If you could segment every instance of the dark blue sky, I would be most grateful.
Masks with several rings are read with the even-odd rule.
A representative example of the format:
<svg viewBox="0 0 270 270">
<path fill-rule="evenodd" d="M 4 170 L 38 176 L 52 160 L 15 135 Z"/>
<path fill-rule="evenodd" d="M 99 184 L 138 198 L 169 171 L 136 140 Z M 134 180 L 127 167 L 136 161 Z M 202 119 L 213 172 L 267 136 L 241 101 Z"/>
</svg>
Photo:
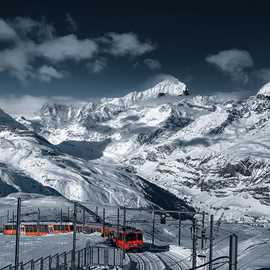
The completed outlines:
<svg viewBox="0 0 270 270">
<path fill-rule="evenodd" d="M 187 83 L 192 92 L 204 94 L 219 91 L 254 91 L 270 79 L 270 26 L 269 10 L 265 1 L 190 1 L 183 4 L 182 1 L 164 1 L 160 4 L 156 1 L 55 1 L 18 1 L 10 0 L 1 7 L 0 16 L 10 27 L 14 27 L 15 17 L 30 18 L 36 22 L 42 22 L 39 27 L 50 25 L 54 27 L 52 40 L 72 34 L 80 41 L 87 39 L 102 43 L 102 46 L 113 46 L 106 35 L 112 32 L 119 34 L 128 33 L 134 33 L 141 46 L 151 43 L 152 49 L 141 51 L 141 47 L 135 47 L 141 52 L 135 53 L 131 51 L 116 53 L 111 49 L 102 48 L 93 56 L 85 57 L 79 60 L 75 54 L 69 59 L 56 60 L 43 51 L 36 54 L 36 47 L 32 50 L 27 59 L 27 67 L 18 71 L 14 65 L 0 62 L 0 91 L 2 95 L 12 94 L 21 95 L 72 96 L 76 97 L 115 96 L 125 94 L 130 90 L 141 89 L 157 80 L 160 74 L 170 74 Z M 0 39 L 0 58 L 2 50 L 26 46 L 22 41 L 39 43 L 48 42 L 48 38 L 37 39 L 35 33 L 31 33 L 26 37 L 20 36 L 20 41 L 14 45 L 10 40 Z M 43 69 L 44 65 L 51 68 L 49 74 Z M 126 41 L 122 39 L 118 42 L 124 42 L 126 47 Z M 18 25 L 14 29 L 19 32 Z"/>
</svg>

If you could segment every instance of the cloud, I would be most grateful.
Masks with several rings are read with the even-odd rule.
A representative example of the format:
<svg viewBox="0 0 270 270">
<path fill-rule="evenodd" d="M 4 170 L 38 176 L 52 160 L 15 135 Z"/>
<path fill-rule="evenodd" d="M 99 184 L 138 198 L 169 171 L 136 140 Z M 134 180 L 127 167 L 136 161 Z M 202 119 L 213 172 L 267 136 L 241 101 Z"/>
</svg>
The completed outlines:
<svg viewBox="0 0 270 270">
<path fill-rule="evenodd" d="M 154 59 L 148 58 L 144 60 L 144 64 L 150 69 L 153 70 L 157 70 L 162 68 L 162 67 L 161 63 L 158 60 Z"/>
<path fill-rule="evenodd" d="M 90 73 L 94 73 L 95 74 L 99 73 L 104 69 L 106 68 L 107 64 L 107 62 L 105 58 L 99 58 L 101 59 L 97 59 L 93 62 L 91 62 L 87 63 L 87 67 Z"/>
<path fill-rule="evenodd" d="M 49 101 L 47 97 L 36 97 L 28 95 L 21 96 L 9 95 L 10 96 L 6 96 L 0 97 L 0 108 L 2 109 L 9 114 L 13 116 L 18 116 L 22 115 L 26 117 L 30 117 L 31 116 L 40 109 L 42 105 Z"/>
<path fill-rule="evenodd" d="M 64 74 L 58 71 L 53 67 L 51 66 L 46 66 L 46 65 L 39 68 L 38 73 L 40 80 L 47 82 L 49 82 L 53 79 L 60 79 L 64 77 Z"/>
<path fill-rule="evenodd" d="M 56 31 L 53 25 L 47 22 L 45 16 L 40 22 L 27 17 L 17 17 L 13 19 L 5 21 L 0 18 L 0 39 L 4 40 L 13 39 L 12 43 L 5 43 L 0 48 L 0 72 L 7 72 L 13 76 L 24 82 L 31 79 L 38 79 L 49 83 L 53 79 L 61 79 L 65 77 L 63 70 L 58 70 L 60 63 L 62 68 L 69 67 L 71 61 L 85 65 L 87 69 L 93 73 L 98 73 L 106 67 L 107 63 L 103 55 L 110 56 L 140 56 L 155 49 L 150 41 L 141 42 L 135 33 L 109 33 L 97 38 L 89 38 L 79 39 L 76 34 L 72 34 L 61 36 L 57 36 Z M 67 19 L 74 29 L 76 28 L 75 22 L 69 14 L 67 14 Z M 158 64 L 148 60 L 149 67 L 156 68 Z"/>
<path fill-rule="evenodd" d="M 236 49 L 230 49 L 232 50 L 227 50 L 221 51 L 216 54 L 206 57 L 206 61 L 211 64 L 212 64 L 217 67 L 222 71 L 229 75 L 233 80 L 242 82 L 246 83 L 248 80 L 248 76 L 246 72 L 247 67 L 248 68 L 253 67 L 254 63 L 252 58 L 248 51 Z"/>
<path fill-rule="evenodd" d="M 262 68 L 264 69 L 260 69 L 254 72 L 253 71 L 253 75 L 255 76 L 255 78 L 260 80 L 264 82 L 269 82 L 270 80 L 270 68 Z"/>
<path fill-rule="evenodd" d="M 44 57 L 53 62 L 60 62 L 68 60 L 73 60 L 78 61 L 82 60 L 91 59 L 97 51 L 98 47 L 96 43 L 90 39 L 86 39 L 80 40 L 73 34 L 69 35 L 53 39 L 54 40 L 47 41 L 37 46 L 35 51 L 40 57 Z"/>
<path fill-rule="evenodd" d="M 68 29 L 72 32 L 76 32 L 78 30 L 78 26 L 76 22 L 73 18 L 68 12 L 66 15 L 66 21 L 68 25 Z"/>
<path fill-rule="evenodd" d="M 6 112 L 14 117 L 24 116 L 26 118 L 35 116 L 36 113 L 38 113 L 42 106 L 47 103 L 54 102 L 62 104 L 72 104 L 83 103 L 87 102 L 67 96 L 57 96 L 51 97 L 43 96 L 21 95 L 23 96 L 13 95 L 10 95 L 6 96 L 0 96 L 0 108 L 4 110 Z"/>
<path fill-rule="evenodd" d="M 26 17 L 17 17 L 12 20 L 9 21 L 9 25 L 11 26 L 17 31 L 18 35 L 20 35 L 21 39 L 30 39 L 35 40 L 41 42 L 41 41 L 53 39 L 56 31 L 53 25 L 48 23 L 45 17 L 43 17 L 41 21 L 33 20 L 32 18 Z"/>
<path fill-rule="evenodd" d="M 28 45 L 26 44 L 21 44 L 16 47 L 12 49 L 8 49 L 1 51 L 0 52 L 0 72 L 8 71 L 9 72 L 14 76 L 23 81 L 24 80 L 32 74 L 33 67 L 29 64 L 31 57 L 28 52 Z"/>
<path fill-rule="evenodd" d="M 17 38 L 17 34 L 15 30 L 10 26 L 2 19 L 0 17 L 0 40 L 13 40 Z"/>
<path fill-rule="evenodd" d="M 127 56 L 125 55 L 134 56 L 139 56 L 152 51 L 155 49 L 154 45 L 150 42 L 149 41 L 143 42 L 140 41 L 135 33 L 123 33 L 119 34 L 119 33 L 112 32 L 111 33 L 107 33 L 104 37 L 99 39 L 99 41 L 107 46 L 106 52 L 115 56 Z"/>
</svg>

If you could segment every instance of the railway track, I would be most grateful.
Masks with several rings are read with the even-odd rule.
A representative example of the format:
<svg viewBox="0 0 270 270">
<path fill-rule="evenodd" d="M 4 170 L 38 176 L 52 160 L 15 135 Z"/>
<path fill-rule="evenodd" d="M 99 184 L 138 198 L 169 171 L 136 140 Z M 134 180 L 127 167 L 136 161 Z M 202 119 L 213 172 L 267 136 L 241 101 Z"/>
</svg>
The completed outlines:
<svg viewBox="0 0 270 270">
<path fill-rule="evenodd" d="M 185 265 L 179 262 L 181 258 L 169 252 L 155 253 L 147 252 L 143 252 L 145 253 L 130 253 L 129 256 L 131 261 L 135 263 L 136 263 L 131 270 L 184 270 L 190 268 Z"/>
</svg>

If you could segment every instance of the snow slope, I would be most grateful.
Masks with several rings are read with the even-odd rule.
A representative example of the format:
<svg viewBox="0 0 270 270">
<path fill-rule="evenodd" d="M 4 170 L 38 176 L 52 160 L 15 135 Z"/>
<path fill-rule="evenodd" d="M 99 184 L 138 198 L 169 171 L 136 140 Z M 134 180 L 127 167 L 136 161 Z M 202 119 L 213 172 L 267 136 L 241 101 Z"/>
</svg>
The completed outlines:
<svg viewBox="0 0 270 270">
<path fill-rule="evenodd" d="M 0 131 L 0 174 L 1 196 L 5 196 L 11 193 L 18 192 L 37 193 L 45 195 L 53 195 L 57 196 L 61 195 L 68 199 L 73 200 L 85 201 L 100 205 L 104 204 L 134 206 L 138 207 L 150 205 L 157 205 L 161 207 L 175 207 L 184 208 L 188 206 L 183 202 L 159 187 L 155 187 L 142 178 L 132 174 L 123 166 L 111 163 L 104 163 L 94 160 L 90 162 L 82 158 L 77 157 L 72 150 L 72 145 L 66 146 L 67 145 L 56 146 L 51 144 L 47 140 L 33 132 L 28 130 L 20 124 L 3 114 L 4 118 L 0 116 L 0 122 L 3 123 L 3 127 Z M 169 198 L 169 200 L 161 199 L 158 201 L 154 199 L 163 196 Z M 84 144 L 77 146 L 81 149 L 85 148 Z"/>
<path fill-rule="evenodd" d="M 270 216 L 269 200 L 270 190 L 270 157 L 269 153 L 270 143 L 270 101 L 267 97 L 270 84 L 263 86 L 256 96 L 239 99 L 233 97 L 209 96 L 193 96 L 187 95 L 187 87 L 177 80 L 166 80 L 143 92 L 132 92 L 124 97 L 109 99 L 102 99 L 98 102 L 72 105 L 54 104 L 46 104 L 34 119 L 19 119 L 20 123 L 42 136 L 55 145 L 50 147 L 64 153 L 62 158 L 81 159 L 77 162 L 103 170 L 109 166 L 109 172 L 121 164 L 130 174 L 130 181 L 136 181 L 138 175 L 176 195 L 190 205 L 211 211 L 219 216 L 224 216 L 231 220 L 245 219 L 249 222 L 257 220 L 267 221 Z M 40 173 L 32 174 L 36 171 L 32 168 L 27 168 L 30 174 L 44 184 L 44 180 L 40 179 Z M 74 184 L 71 189 L 76 189 L 67 193 L 85 193 L 85 187 L 82 191 Z M 8 159 L 13 159 L 11 153 Z M 47 176 L 49 171 L 44 171 Z M 59 183 L 65 180 L 61 179 Z M 86 193 L 85 197 L 90 195 Z"/>
</svg>

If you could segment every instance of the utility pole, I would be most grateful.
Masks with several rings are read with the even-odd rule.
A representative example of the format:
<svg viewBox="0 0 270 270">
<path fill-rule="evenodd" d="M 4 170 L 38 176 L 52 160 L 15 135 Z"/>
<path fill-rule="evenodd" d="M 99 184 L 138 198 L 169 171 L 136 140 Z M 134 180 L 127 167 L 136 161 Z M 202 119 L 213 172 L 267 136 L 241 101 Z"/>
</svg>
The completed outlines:
<svg viewBox="0 0 270 270">
<path fill-rule="evenodd" d="M 181 243 L 181 213 L 177 214 L 179 215 L 179 222 L 178 227 L 179 225 L 178 230 L 178 244 L 180 247 Z"/>
<path fill-rule="evenodd" d="M 13 210 L 12 213 L 12 224 L 14 228 L 15 220 L 15 214 Z"/>
<path fill-rule="evenodd" d="M 155 238 L 155 210 L 153 210 L 152 213 L 152 246 L 154 246 Z"/>
<path fill-rule="evenodd" d="M 99 210 L 98 212 L 98 206 L 96 206 L 95 215 L 96 213 L 96 221 L 99 222 L 101 221 L 98 221 L 98 214 Z"/>
<path fill-rule="evenodd" d="M 126 227 L 126 209 L 124 206 L 123 211 L 123 227 Z"/>
<path fill-rule="evenodd" d="M 86 212 L 84 207 L 83 209 L 83 225 L 85 225 L 86 221 Z"/>
<path fill-rule="evenodd" d="M 72 270 L 76 270 L 75 259 L 76 261 L 76 235 L 77 229 L 76 225 L 77 213 L 77 204 L 78 203 L 74 202 L 73 219 L 73 244 L 72 255 L 72 259 L 71 266 Z"/>
<path fill-rule="evenodd" d="M 19 252 L 20 236 L 20 226 L 21 220 L 20 222 L 21 214 L 21 198 L 19 197 L 17 201 L 17 212 L 16 229 L 16 238 L 15 255 L 15 270 L 18 270 L 19 268 Z"/>
<path fill-rule="evenodd" d="M 230 240 L 229 257 L 229 270 L 237 270 L 237 265 L 238 247 L 238 239 L 237 235 L 233 234 L 231 235 L 230 236 Z"/>
<path fill-rule="evenodd" d="M 119 240 L 119 236 L 120 222 L 120 210 L 121 209 L 117 208 L 117 237 Z"/>
<path fill-rule="evenodd" d="M 37 222 L 37 230 L 39 233 L 40 229 L 40 210 L 38 207 L 38 211 Z"/>
<path fill-rule="evenodd" d="M 197 263 L 197 235 L 196 224 L 196 220 L 193 216 L 192 223 L 192 269 L 196 269 Z"/>
<path fill-rule="evenodd" d="M 212 266 L 213 254 L 213 239 L 214 241 L 213 232 L 214 221 L 214 217 L 212 214 L 210 217 L 210 226 L 209 241 L 210 241 L 209 248 L 209 270 L 212 270 Z"/>
<path fill-rule="evenodd" d="M 62 231 L 63 216 L 63 212 L 61 207 L 60 214 L 60 227 Z"/>
<path fill-rule="evenodd" d="M 202 222 L 201 237 L 201 247 L 202 251 L 204 249 L 205 239 L 205 213 L 203 210 L 202 217 Z"/>
<path fill-rule="evenodd" d="M 103 236 L 105 232 L 105 221 L 106 217 L 105 208 L 103 208 Z"/>
</svg>

